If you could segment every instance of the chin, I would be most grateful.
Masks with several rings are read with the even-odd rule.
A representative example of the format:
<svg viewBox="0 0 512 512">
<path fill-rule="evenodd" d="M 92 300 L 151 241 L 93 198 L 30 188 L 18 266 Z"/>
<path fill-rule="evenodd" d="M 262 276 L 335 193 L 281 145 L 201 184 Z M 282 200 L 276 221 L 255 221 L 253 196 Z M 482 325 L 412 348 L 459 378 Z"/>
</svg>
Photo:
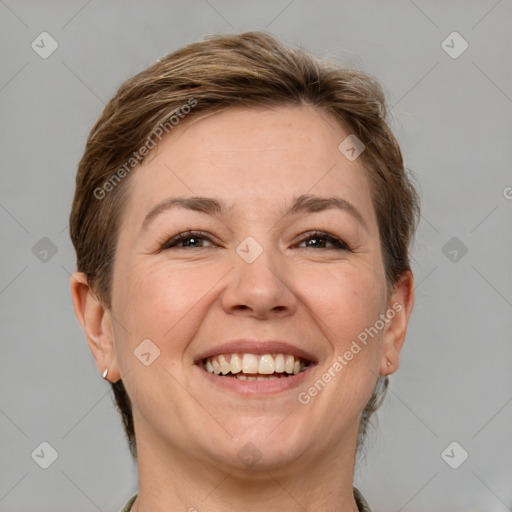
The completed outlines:
<svg viewBox="0 0 512 512">
<path fill-rule="evenodd" d="M 284 468 L 292 464 L 296 464 L 308 451 L 313 449 L 313 444 L 310 437 L 311 429 L 306 424 L 292 425 L 294 413 L 287 413 L 282 415 L 262 418 L 247 417 L 243 420 L 230 422 L 227 430 L 232 434 L 234 438 L 223 436 L 224 442 L 216 443 L 221 449 L 211 453 L 212 457 L 236 472 L 240 471 L 244 473 L 250 472 L 255 474 Z"/>
</svg>

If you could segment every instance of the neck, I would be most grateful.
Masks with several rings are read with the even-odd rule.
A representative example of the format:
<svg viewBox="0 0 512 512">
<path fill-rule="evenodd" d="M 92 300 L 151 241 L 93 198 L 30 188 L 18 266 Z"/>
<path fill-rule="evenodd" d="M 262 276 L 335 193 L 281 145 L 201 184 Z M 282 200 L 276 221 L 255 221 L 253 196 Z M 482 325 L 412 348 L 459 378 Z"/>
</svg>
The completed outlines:
<svg viewBox="0 0 512 512">
<path fill-rule="evenodd" d="M 194 458 L 175 447 L 164 446 L 145 436 L 138 436 L 139 493 L 131 512 L 166 512 L 170 510 L 180 510 L 192 512 L 205 512 L 223 510 L 243 510 L 247 512 L 307 511 L 316 512 L 357 512 L 358 508 L 354 499 L 352 487 L 356 447 L 351 435 L 350 443 L 342 442 L 323 453 L 311 458 L 306 457 L 282 467 L 263 470 L 249 469 L 245 471 L 228 467 L 221 467 L 214 461 Z"/>
</svg>

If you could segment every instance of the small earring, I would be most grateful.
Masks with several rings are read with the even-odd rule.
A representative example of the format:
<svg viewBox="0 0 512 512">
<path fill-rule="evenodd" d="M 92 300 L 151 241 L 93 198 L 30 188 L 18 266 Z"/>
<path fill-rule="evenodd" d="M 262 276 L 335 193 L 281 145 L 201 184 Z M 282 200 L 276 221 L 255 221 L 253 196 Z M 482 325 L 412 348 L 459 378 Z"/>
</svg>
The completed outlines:
<svg viewBox="0 0 512 512">
<path fill-rule="evenodd" d="M 392 363 L 389 361 L 387 361 L 387 366 L 390 367 Z"/>
<path fill-rule="evenodd" d="M 105 369 L 102 375 L 103 379 L 105 379 L 105 381 L 108 373 L 108 369 L 109 368 Z"/>
</svg>

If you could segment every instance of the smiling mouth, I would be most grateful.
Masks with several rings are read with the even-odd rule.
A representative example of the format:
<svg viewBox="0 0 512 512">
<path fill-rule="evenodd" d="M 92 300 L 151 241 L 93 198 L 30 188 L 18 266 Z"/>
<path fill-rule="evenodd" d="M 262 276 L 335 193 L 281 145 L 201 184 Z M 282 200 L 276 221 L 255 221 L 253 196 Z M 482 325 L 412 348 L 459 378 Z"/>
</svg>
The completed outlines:
<svg viewBox="0 0 512 512">
<path fill-rule="evenodd" d="M 293 355 L 280 353 L 276 354 L 268 354 L 258 355 L 250 353 L 235 353 L 231 354 L 221 354 L 206 358 L 201 361 L 201 365 L 208 373 L 223 377 L 235 378 L 239 380 L 257 381 L 272 380 L 293 376 L 304 371 L 309 366 L 310 361 L 304 359 Z"/>
</svg>

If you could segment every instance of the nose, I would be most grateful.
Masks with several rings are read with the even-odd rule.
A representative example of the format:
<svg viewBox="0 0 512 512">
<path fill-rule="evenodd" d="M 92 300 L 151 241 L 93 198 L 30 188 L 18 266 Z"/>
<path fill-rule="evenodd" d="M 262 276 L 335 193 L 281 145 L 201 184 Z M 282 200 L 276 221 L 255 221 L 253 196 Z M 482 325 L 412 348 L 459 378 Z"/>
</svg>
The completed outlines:
<svg viewBox="0 0 512 512">
<path fill-rule="evenodd" d="M 228 275 L 229 281 L 224 291 L 221 302 L 225 312 L 229 314 L 240 314 L 260 319 L 293 315 L 297 308 L 297 298 L 293 290 L 293 284 L 290 279 L 290 270 L 283 259 L 265 247 L 263 251 L 253 262 L 249 263 L 235 253 L 234 258 L 234 268 Z"/>
</svg>

